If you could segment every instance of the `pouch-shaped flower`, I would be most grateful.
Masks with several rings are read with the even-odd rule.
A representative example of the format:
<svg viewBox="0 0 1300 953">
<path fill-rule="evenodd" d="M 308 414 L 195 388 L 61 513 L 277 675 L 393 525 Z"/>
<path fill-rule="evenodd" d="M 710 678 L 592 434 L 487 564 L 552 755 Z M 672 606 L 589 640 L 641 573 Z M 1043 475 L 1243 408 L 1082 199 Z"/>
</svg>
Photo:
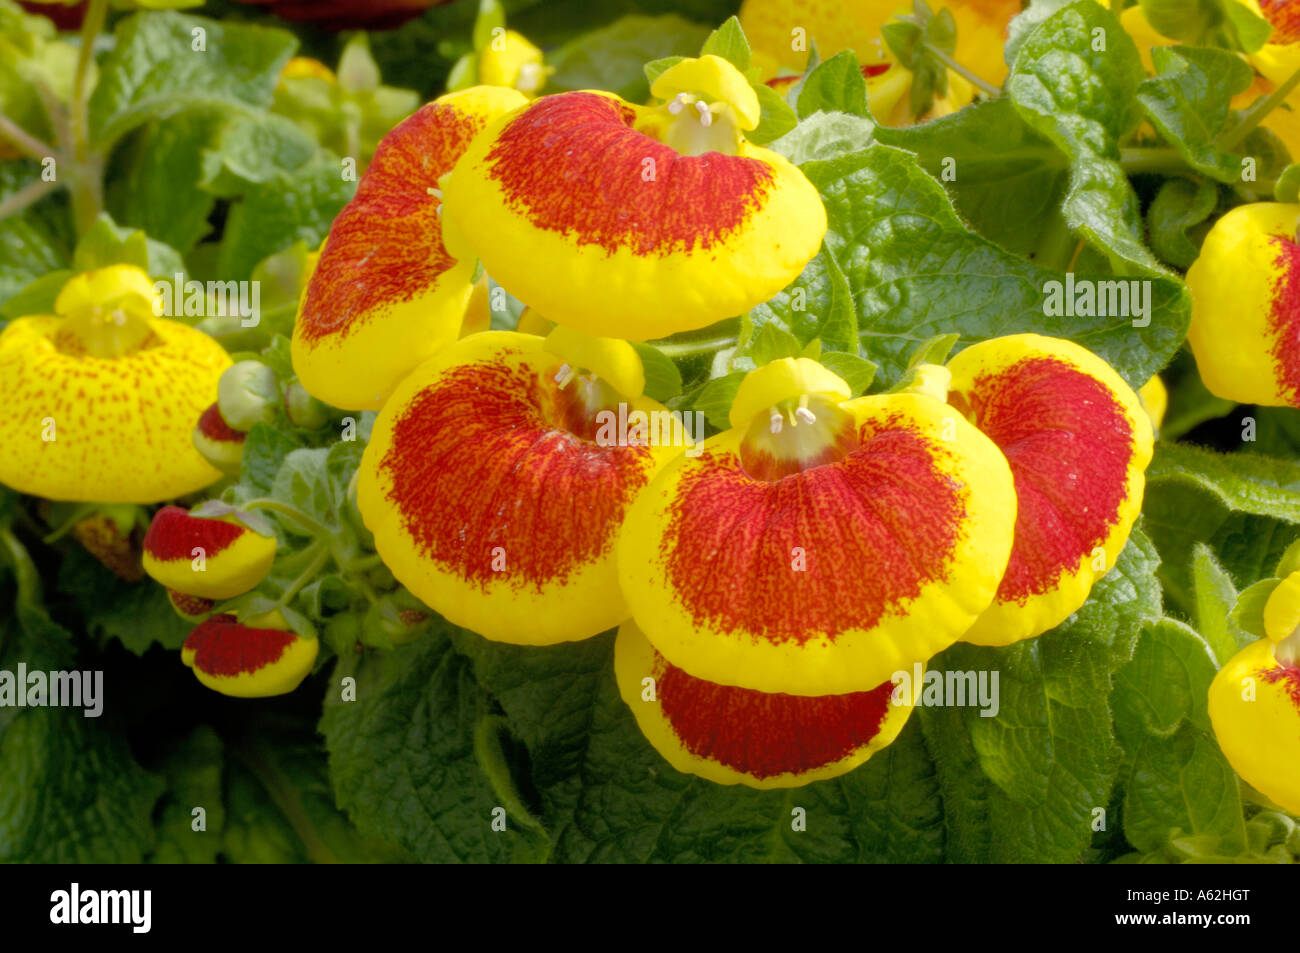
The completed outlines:
<svg viewBox="0 0 1300 953">
<path fill-rule="evenodd" d="M 1018 502 L 1015 519 L 1015 543 L 995 601 L 962 638 L 979 644 L 1002 645 L 1040 634 L 1060 623 L 1083 604 L 1096 580 L 1112 568 L 1141 509 L 1145 470 L 1152 456 L 1152 424 L 1138 397 L 1105 361 L 1073 342 L 1029 333 L 992 339 L 971 346 L 949 361 L 953 388 L 948 400 L 1001 449 L 1014 475 Z"/>
<path fill-rule="evenodd" d="M 386 565 L 410 591 L 449 620 L 494 640 L 541 645 L 590 637 L 621 622 L 630 615 L 618 587 L 614 561 L 614 538 L 629 506 L 661 465 L 684 448 L 671 440 L 638 446 L 641 430 L 619 427 L 620 420 L 669 421 L 665 407 L 643 396 L 644 372 L 636 351 L 624 341 L 592 338 L 559 328 L 547 338 L 513 332 L 486 332 L 466 337 L 420 367 L 404 381 L 378 416 L 359 471 L 358 505 Z"/>
<path fill-rule="evenodd" d="M 319 651 L 319 639 L 302 636 L 288 629 L 280 613 L 273 612 L 240 624 L 234 615 L 224 614 L 211 617 L 193 628 L 182 649 L 182 660 L 205 686 L 228 696 L 250 698 L 275 696 L 293 691 L 311 671 Z"/>
<path fill-rule="evenodd" d="M 396 385 L 415 366 L 456 339 L 471 292 L 474 260 L 454 257 L 444 245 L 438 178 L 451 168 L 489 119 L 526 101 L 518 91 L 496 87 L 475 87 L 440 97 L 397 126 L 383 139 L 353 198 L 334 221 L 301 301 L 292 339 L 293 367 L 305 389 L 324 402 L 345 409 L 377 409 Z"/>
<path fill-rule="evenodd" d="M 189 596 L 218 600 L 233 598 L 256 587 L 268 573 L 276 555 L 277 541 L 274 534 L 253 529 L 232 512 L 211 516 L 194 515 L 179 506 L 165 506 L 155 514 L 144 540 L 144 567 L 149 576 L 168 588 Z"/>
<path fill-rule="evenodd" d="M 847 383 L 812 360 L 785 358 L 754 370 L 743 380 L 730 412 L 731 429 L 708 440 L 699 454 L 671 462 L 633 506 L 622 529 L 619 550 L 619 578 L 637 624 L 660 654 L 698 679 L 772 693 L 819 695 L 867 691 L 952 644 L 989 605 L 1007 564 L 1016 505 L 1010 470 L 995 445 L 932 393 L 903 393 L 851 399 Z"/>
<path fill-rule="evenodd" d="M 815 189 L 802 172 L 777 153 L 747 143 L 742 133 L 756 127 L 761 117 L 756 93 L 733 66 L 716 55 L 682 61 L 659 75 L 651 90 L 665 105 L 645 108 L 604 92 L 578 91 L 543 97 L 490 123 L 443 181 L 447 215 L 496 281 L 549 319 L 593 335 L 643 340 L 701 327 L 743 313 L 789 285 L 819 248 L 826 229 L 825 211 Z"/>
<path fill-rule="evenodd" d="M 674 768 L 722 784 L 743 784 L 759 789 L 793 787 L 846 774 L 896 739 L 910 715 L 920 689 L 919 679 L 908 698 L 890 681 L 867 691 L 816 697 L 767 693 L 706 682 L 672 665 L 656 651 L 633 621 L 620 627 L 615 648 L 615 671 L 619 689 L 647 740 Z"/>
</svg>

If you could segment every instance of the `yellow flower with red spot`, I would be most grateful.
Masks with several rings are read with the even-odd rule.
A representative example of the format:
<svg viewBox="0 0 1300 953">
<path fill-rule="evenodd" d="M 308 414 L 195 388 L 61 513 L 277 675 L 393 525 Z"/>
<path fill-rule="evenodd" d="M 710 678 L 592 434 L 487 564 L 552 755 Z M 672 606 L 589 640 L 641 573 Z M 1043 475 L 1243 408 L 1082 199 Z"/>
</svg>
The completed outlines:
<svg viewBox="0 0 1300 953">
<path fill-rule="evenodd" d="M 1205 386 L 1216 396 L 1241 402 L 1273 406 L 1300 406 L 1300 247 L 1295 238 L 1300 219 L 1300 204 L 1256 203 L 1235 208 L 1214 224 L 1186 278 L 1194 300 L 1188 340 Z"/>
<path fill-rule="evenodd" d="M 1246 646 L 1223 666 L 1209 689 L 1209 714 L 1221 749 L 1241 778 L 1288 811 L 1300 812 L 1300 573 L 1292 573 L 1282 580 L 1268 598 L 1263 612 L 1266 637 Z"/>
<path fill-rule="evenodd" d="M 1300 9 L 1293 0 L 1241 0 L 1255 12 L 1265 18 L 1273 28 L 1273 32 L 1262 49 L 1250 55 L 1251 62 L 1273 85 L 1279 86 L 1286 82 L 1300 67 Z M 1300 153 L 1292 152 L 1293 158 L 1300 159 Z M 1300 97 L 1295 97 L 1296 105 L 1300 105 Z"/>
<path fill-rule="evenodd" d="M 762 692 L 704 681 L 671 664 L 651 644 L 633 621 L 620 627 L 615 648 L 615 674 L 622 698 L 631 709 L 645 737 L 674 768 L 722 784 L 742 784 L 761 789 L 793 787 L 840 776 L 854 769 L 897 738 L 910 715 L 921 686 L 919 679 L 906 696 L 889 681 L 869 690 L 840 695 L 807 696 Z"/>
<path fill-rule="evenodd" d="M 248 513 L 240 514 L 224 504 L 210 501 L 193 513 L 176 506 L 163 507 L 155 514 L 144 540 L 144 568 L 150 577 L 170 589 L 189 596 L 218 600 L 233 598 L 256 587 L 270 570 L 277 550 L 277 540 L 270 528 Z"/>
<path fill-rule="evenodd" d="M 730 414 L 731 429 L 704 442 L 700 455 L 682 457 L 669 464 L 631 508 L 618 544 L 620 580 L 634 619 L 651 643 L 671 663 L 706 681 L 772 693 L 827 695 L 871 690 L 954 643 L 990 604 L 1008 561 L 1016 503 L 1011 473 L 997 447 L 942 400 L 943 368 L 925 368 L 919 392 L 850 398 L 848 384 L 812 360 L 784 358 L 749 373 L 737 393 Z"/>
<path fill-rule="evenodd" d="M 6 436 L 0 460 L 0 481 L 19 491 L 56 500 L 155 503 L 204 488 L 221 476 L 194 448 L 189 437 L 193 423 L 216 396 L 219 377 L 231 361 L 217 341 L 183 324 L 155 316 L 153 283 L 141 269 L 118 264 L 69 279 L 55 301 L 55 314 L 19 318 L 0 331 L 0 428 Z"/>
<path fill-rule="evenodd" d="M 380 407 L 397 383 L 420 362 L 455 340 L 471 294 L 474 260 L 455 256 L 445 246 L 438 179 L 452 167 L 489 118 L 525 102 L 518 92 L 502 88 L 476 87 L 436 99 L 396 127 L 381 143 L 353 198 L 333 223 L 301 301 L 292 339 L 293 367 L 303 385 L 313 395 L 331 405 L 348 409 L 374 409 Z"/>
<path fill-rule="evenodd" d="M 222 416 L 218 405 L 215 401 L 200 415 L 192 435 L 192 440 L 196 450 L 211 464 L 227 474 L 236 475 L 240 472 L 245 440 L 248 433 L 231 427 Z"/>
<path fill-rule="evenodd" d="M 547 338 L 513 332 L 484 332 L 460 340 L 404 379 L 377 418 L 359 471 L 358 505 L 381 558 L 401 583 L 447 619 L 495 640 L 541 645 L 588 637 L 618 624 L 630 615 L 618 587 L 614 561 L 615 536 L 626 511 L 660 466 L 683 449 L 643 431 L 621 433 L 610 421 L 667 419 L 665 407 L 642 395 L 646 377 L 632 345 L 560 328 Z"/>
<path fill-rule="evenodd" d="M 491 122 L 443 181 L 448 219 L 497 282 L 551 320 L 596 335 L 645 340 L 697 328 L 746 312 L 789 284 L 818 250 L 827 227 L 825 212 L 815 188 L 796 167 L 776 153 L 750 144 L 743 136 L 761 120 L 757 97 L 742 74 L 716 55 L 681 61 L 657 77 L 651 91 L 664 105 L 641 107 L 604 92 L 582 91 L 543 97 Z"/>
<path fill-rule="evenodd" d="M 293 691 L 311 672 L 319 651 L 319 639 L 302 636 L 290 630 L 279 611 L 272 612 L 240 622 L 231 614 L 216 615 L 202 622 L 191 631 L 182 649 L 182 661 L 206 687 L 232 697 L 256 698 L 280 695 Z"/>
<path fill-rule="evenodd" d="M 1073 342 L 1029 333 L 987 340 L 965 349 L 947 364 L 952 376 L 951 403 L 998 446 L 1010 465 L 1016 488 L 1015 543 L 995 600 L 964 636 L 965 641 L 1000 646 L 1041 634 L 1058 625 L 1083 604 L 1097 579 L 1110 570 L 1124 547 L 1142 504 L 1145 471 L 1151 459 L 1153 443 L 1152 425 L 1136 394 L 1105 361 Z"/>
</svg>

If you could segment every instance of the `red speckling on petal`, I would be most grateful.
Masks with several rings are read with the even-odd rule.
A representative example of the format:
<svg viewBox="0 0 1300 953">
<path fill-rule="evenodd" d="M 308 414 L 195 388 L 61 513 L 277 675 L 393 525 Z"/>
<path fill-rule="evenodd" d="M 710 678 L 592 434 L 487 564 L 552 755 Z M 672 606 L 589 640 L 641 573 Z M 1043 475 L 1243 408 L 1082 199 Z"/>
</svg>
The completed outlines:
<svg viewBox="0 0 1300 953">
<path fill-rule="evenodd" d="M 204 621 L 192 630 L 185 643 L 185 650 L 195 653 L 194 667 L 212 676 L 236 676 L 242 673 L 254 673 L 278 661 L 297 636 L 293 632 L 277 629 L 253 628 L 236 623 L 234 615 L 223 614 Z"/>
<path fill-rule="evenodd" d="M 198 616 L 210 611 L 215 605 L 215 600 L 187 594 L 168 588 L 167 593 L 174 606 L 182 613 L 189 616 Z"/>
<path fill-rule="evenodd" d="M 1275 667 L 1268 669 L 1261 669 L 1257 674 L 1266 684 L 1275 684 L 1282 683 L 1284 689 L 1295 707 L 1300 711 L 1300 667 L 1292 663 L 1287 663 L 1279 661 Z"/>
<path fill-rule="evenodd" d="M 1292 44 L 1300 42 L 1300 4 L 1293 0 L 1260 0 L 1260 7 L 1265 16 L 1274 28 L 1275 31 L 1268 42 L 1280 44 Z"/>
<path fill-rule="evenodd" d="M 553 423 L 562 415 L 551 388 L 532 370 L 500 361 L 456 366 L 412 400 L 395 423 L 393 442 L 381 465 L 392 477 L 389 498 L 401 512 L 404 526 L 425 556 L 467 580 L 506 579 L 540 588 L 549 583 L 562 583 L 571 572 L 610 553 L 627 504 L 647 481 L 645 466 L 650 451 L 640 447 L 602 447 Z M 500 566 L 497 547 L 504 549 L 505 571 L 493 571 Z"/>
<path fill-rule="evenodd" d="M 1105 540 L 1117 522 L 1127 489 L 1127 470 L 1134 451 L 1134 432 L 1122 406 L 1107 386 L 1067 362 L 1048 357 L 1028 359 L 1006 369 L 977 378 L 972 391 L 954 406 L 968 405 L 977 426 L 1001 449 L 1012 469 L 1019 504 L 1012 553 L 997 596 L 1001 601 L 1021 601 L 1052 589 L 1063 572 L 1073 571 L 1084 557 Z"/>
<path fill-rule="evenodd" d="M 715 684 L 689 675 L 656 653 L 656 692 L 662 710 L 684 747 L 696 756 L 717 762 L 759 780 L 789 772 L 799 774 L 839 761 L 874 739 L 890 708 L 893 685 L 887 681 L 873 690 L 840 695 L 807 697 L 768 693 Z"/>
<path fill-rule="evenodd" d="M 457 263 L 443 247 L 438 210 L 442 202 L 426 190 L 437 187 L 438 178 L 450 170 L 483 125 L 482 119 L 444 104 L 429 103 L 394 129 L 381 143 L 352 200 L 335 219 L 307 291 L 299 321 L 301 337 L 313 342 L 330 335 L 347 336 L 355 321 L 375 311 L 411 299 L 434 286 L 440 276 Z"/>
<path fill-rule="evenodd" d="M 214 403 L 201 414 L 198 424 L 198 430 L 206 437 L 216 442 L 243 443 L 248 434 L 230 427 L 220 415 L 218 403 Z"/>
<path fill-rule="evenodd" d="M 705 453 L 681 481 L 662 543 L 670 585 L 698 623 L 726 631 L 747 631 L 774 642 L 804 642 L 818 634 L 833 638 L 844 630 L 872 628 L 886 613 L 899 612 L 928 583 L 946 578 L 952 553 L 963 533 L 965 492 L 935 464 L 936 449 L 922 437 L 891 420 L 861 429 L 858 448 L 836 462 L 768 482 L 752 479 L 731 459 Z M 794 570 L 795 548 L 802 549 L 805 569 Z"/>
<path fill-rule="evenodd" d="M 166 505 L 155 514 L 143 542 L 144 550 L 159 561 L 191 560 L 194 547 L 201 547 L 208 559 L 228 547 L 247 529 L 238 525 L 215 519 L 191 516 L 184 508 Z"/>
<path fill-rule="evenodd" d="M 659 256 L 710 248 L 741 228 L 765 201 L 773 172 L 761 161 L 712 152 L 688 157 L 633 128 L 634 112 L 608 97 L 578 91 L 541 98 L 506 126 L 488 155 L 491 176 L 499 182 L 508 203 L 536 227 L 558 233 L 580 245 L 595 244 L 610 253 L 624 247 L 641 256 Z M 648 167 L 655 173 L 648 181 L 644 174 Z"/>
<path fill-rule="evenodd" d="M 1274 337 L 1271 353 L 1274 363 L 1276 380 L 1283 395 L 1292 405 L 1300 405 L 1300 246 L 1281 237 L 1273 239 L 1279 249 L 1275 264 L 1282 271 L 1274 293 L 1269 319 Z"/>
</svg>

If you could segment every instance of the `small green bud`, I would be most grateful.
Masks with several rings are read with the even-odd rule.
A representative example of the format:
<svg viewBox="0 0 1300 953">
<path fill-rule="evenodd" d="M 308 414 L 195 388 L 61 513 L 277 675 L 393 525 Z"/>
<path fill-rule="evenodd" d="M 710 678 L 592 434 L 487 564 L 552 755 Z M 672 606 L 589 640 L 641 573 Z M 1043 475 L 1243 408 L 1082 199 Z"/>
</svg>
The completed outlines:
<svg viewBox="0 0 1300 953">
<path fill-rule="evenodd" d="M 285 409 L 290 420 L 294 425 L 304 429 L 313 430 L 324 426 L 334 417 L 331 407 L 311 395 L 298 381 L 293 381 L 285 390 Z"/>
<path fill-rule="evenodd" d="M 258 361 L 246 360 L 234 364 L 221 375 L 218 388 L 218 403 L 221 416 L 231 428 L 246 432 L 259 422 L 272 422 L 275 418 L 277 405 L 281 398 L 277 379 L 274 370 Z"/>
</svg>

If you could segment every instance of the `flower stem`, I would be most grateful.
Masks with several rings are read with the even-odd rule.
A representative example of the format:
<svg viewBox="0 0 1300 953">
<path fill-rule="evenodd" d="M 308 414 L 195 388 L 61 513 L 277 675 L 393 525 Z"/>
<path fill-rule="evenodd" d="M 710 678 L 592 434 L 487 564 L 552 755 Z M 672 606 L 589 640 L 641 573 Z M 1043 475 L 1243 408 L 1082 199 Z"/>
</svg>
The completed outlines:
<svg viewBox="0 0 1300 953">
<path fill-rule="evenodd" d="M 34 204 L 50 192 L 57 188 L 57 183 L 38 179 L 22 187 L 0 203 L 0 220 L 19 213 Z"/>
<path fill-rule="evenodd" d="M 1258 127 L 1271 112 L 1283 103 L 1300 82 L 1300 69 L 1297 69 L 1288 79 L 1271 94 L 1251 107 L 1236 126 L 1220 137 L 1217 146 L 1224 151 L 1230 151 Z"/>
<path fill-rule="evenodd" d="M 315 551 L 315 556 L 303 572 L 295 579 L 289 585 L 281 594 L 277 602 L 277 608 L 286 607 L 303 587 L 311 581 L 330 557 L 330 549 L 323 541 L 317 540 L 311 544 L 307 551 Z"/>
<path fill-rule="evenodd" d="M 700 341 L 687 341 L 678 343 L 660 342 L 649 342 L 659 351 L 671 359 L 677 359 L 720 350 L 726 347 L 734 346 L 738 341 L 737 336 L 724 336 Z"/>
<path fill-rule="evenodd" d="M 105 25 L 109 0 L 91 0 L 81 30 L 81 45 L 74 77 L 70 126 L 73 138 L 71 145 L 75 162 L 74 178 L 70 188 L 75 223 L 79 235 L 89 231 L 103 209 L 103 157 L 91 156 L 87 84 L 90 67 L 93 62 L 95 41 Z"/>
<path fill-rule="evenodd" d="M 24 131 L 18 124 L 0 112 L 0 137 L 10 142 L 31 158 L 41 159 L 58 154 L 56 149 Z"/>
<path fill-rule="evenodd" d="M 951 57 L 949 54 L 927 42 L 923 44 L 925 49 L 952 71 L 963 77 L 974 86 L 991 98 L 997 98 L 1001 96 L 1001 89 L 989 83 Z"/>
<path fill-rule="evenodd" d="M 331 530 L 316 520 L 308 516 L 295 507 L 273 499 L 256 499 L 240 505 L 238 508 L 248 510 L 267 509 L 290 518 L 309 531 L 311 535 L 319 539 L 326 539 L 334 534 Z"/>
</svg>

